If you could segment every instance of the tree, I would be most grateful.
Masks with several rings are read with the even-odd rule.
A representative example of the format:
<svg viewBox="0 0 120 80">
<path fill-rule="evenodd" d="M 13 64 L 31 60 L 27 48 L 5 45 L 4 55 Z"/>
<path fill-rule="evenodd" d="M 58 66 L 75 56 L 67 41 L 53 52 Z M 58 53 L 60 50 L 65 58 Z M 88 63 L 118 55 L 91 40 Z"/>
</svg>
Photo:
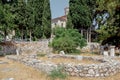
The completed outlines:
<svg viewBox="0 0 120 80">
<path fill-rule="evenodd" d="M 73 29 L 73 25 L 72 22 L 71 17 L 68 13 L 67 18 L 66 28 L 68 28 L 69 30 L 69 28 Z"/>
<path fill-rule="evenodd" d="M 90 27 L 92 21 L 91 20 L 91 15 L 90 11 L 86 2 L 86 0 L 75 0 L 77 1 L 73 0 L 75 1 L 71 0 L 70 1 L 70 12 L 69 13 L 71 17 L 72 21 L 72 23 L 73 23 L 75 28 L 80 29 L 82 28 L 86 28 Z"/>
<path fill-rule="evenodd" d="M 31 2 L 30 6 L 31 5 L 34 12 L 34 24 L 35 22 L 34 26 L 35 26 L 33 35 L 37 37 L 38 38 L 43 38 L 44 37 L 49 38 L 51 34 L 51 16 L 50 5 L 49 0 L 43 0 L 45 1 L 41 0 L 33 0 L 35 1 L 31 0 L 30 4 Z"/>
<path fill-rule="evenodd" d="M 44 37 L 49 38 L 50 38 L 51 34 L 51 15 L 50 8 L 50 4 L 49 0 L 44 0 L 44 5 L 43 6 L 44 8 L 43 9 L 42 22 L 42 31 L 43 29 L 42 37 L 46 36 Z"/>
<path fill-rule="evenodd" d="M 93 17 L 93 12 L 94 8 L 93 3 L 94 5 L 95 1 L 89 0 L 70 0 L 69 5 L 70 6 L 69 9 L 70 7 L 69 14 L 70 18 L 69 16 L 68 19 L 69 21 L 71 17 L 72 25 L 73 23 L 73 28 L 78 29 L 80 31 L 81 31 L 82 36 L 83 34 L 83 30 L 89 29 L 91 33 L 91 29 Z M 68 25 L 69 25 L 69 23 L 67 24 Z M 69 26 L 67 26 L 69 27 L 71 26 Z"/>
<path fill-rule="evenodd" d="M 42 5 L 44 5 L 44 1 L 42 0 L 33 0 L 35 1 L 32 0 L 33 2 L 34 11 L 35 15 L 35 24 L 34 33 L 33 34 L 34 38 L 41 38 L 42 36 L 42 19 L 44 6 Z"/>
<path fill-rule="evenodd" d="M 35 1 L 31 0 L 4 0 L 0 1 L 0 19 L 1 17 L 0 22 L 0 27 L 6 36 L 8 33 L 8 32 L 14 29 L 16 30 L 16 37 L 19 38 L 21 37 L 23 39 L 27 38 L 28 39 L 29 37 L 31 42 L 31 39 L 42 38 L 43 36 L 43 35 L 47 38 L 49 38 L 51 34 L 51 18 L 50 5 L 49 0 L 33 0 Z"/>
<path fill-rule="evenodd" d="M 101 42 L 105 40 L 108 40 L 106 39 L 112 36 L 116 36 L 114 35 L 118 32 L 116 30 L 119 28 L 111 26 L 104 26 L 106 25 L 102 26 L 101 25 L 100 29 L 96 30 L 99 34 L 98 40 Z"/>
<path fill-rule="evenodd" d="M 1 7 L 0 5 L 0 10 L 1 18 L 0 16 L 1 20 L 0 21 L 1 25 L 1 29 L 4 33 L 4 38 L 6 41 L 6 37 L 13 29 L 14 31 L 15 26 L 14 22 L 15 16 L 13 13 L 13 10 L 12 9 L 14 8 L 12 4 L 11 3 L 13 2 L 9 2 L 5 1 L 7 2 L 4 1 L 3 3 L 3 1 L 0 3 Z"/>
<path fill-rule="evenodd" d="M 111 39 L 114 38 L 114 35 L 116 37 L 118 36 L 119 39 L 119 32 L 120 32 L 119 21 L 120 21 L 120 14 L 119 13 L 120 12 L 120 1 L 119 0 L 97 0 L 96 16 L 97 16 L 97 21 L 99 23 L 100 28 L 97 30 L 101 32 L 102 31 L 103 32 L 102 34 L 104 35 L 101 35 L 101 33 L 100 34 L 99 37 L 104 37 L 105 36 L 105 34 L 103 34 L 103 33 L 106 33 L 106 32 L 109 33 L 109 36 L 106 36 L 106 38 L 104 40 L 102 39 L 104 42 L 108 42 L 109 43 L 108 40 L 110 37 Z M 107 13 L 107 18 L 105 18 Z M 102 29 L 101 27 L 103 27 Z M 105 30 L 103 30 L 104 28 Z M 106 39 L 107 41 L 105 41 Z M 120 44 L 119 42 L 118 44 Z M 117 41 L 114 41 L 117 42 Z M 111 41 L 113 41 L 111 40 Z M 104 31 L 104 32 L 103 31 Z M 115 40 L 115 39 L 114 40 Z M 117 39 L 116 39 L 117 40 Z M 110 40 L 109 41 L 110 41 Z"/>
<path fill-rule="evenodd" d="M 16 30 L 19 32 L 16 32 L 21 34 L 17 35 L 18 36 L 20 37 L 21 35 L 21 39 L 23 39 L 25 35 L 24 36 L 25 32 L 23 31 L 27 30 L 27 22 L 29 14 L 28 16 L 27 11 L 27 9 L 26 4 L 23 0 L 19 0 L 16 7 L 16 14 L 15 12 L 16 16 L 16 19 L 15 19 L 17 26 Z"/>
</svg>

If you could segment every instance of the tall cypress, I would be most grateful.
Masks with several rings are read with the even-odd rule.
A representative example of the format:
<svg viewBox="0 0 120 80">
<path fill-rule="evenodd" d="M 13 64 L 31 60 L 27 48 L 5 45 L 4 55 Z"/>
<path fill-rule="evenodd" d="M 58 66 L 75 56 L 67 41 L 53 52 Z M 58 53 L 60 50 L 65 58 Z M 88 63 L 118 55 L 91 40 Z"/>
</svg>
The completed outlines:
<svg viewBox="0 0 120 80">
<path fill-rule="evenodd" d="M 43 10 L 42 21 L 42 30 L 43 30 L 42 35 L 43 39 L 45 36 L 46 38 L 50 38 L 51 34 L 51 17 L 50 4 L 49 0 L 44 0 Z"/>
<path fill-rule="evenodd" d="M 37 38 L 41 38 L 42 36 L 42 28 L 41 30 L 42 24 L 42 19 L 43 7 L 44 3 L 43 5 L 43 0 L 35 0 L 34 2 L 35 10 L 34 8 L 35 12 L 35 30 L 34 34 L 35 34 Z"/>
<path fill-rule="evenodd" d="M 34 32 L 34 36 L 36 36 L 36 38 L 45 38 L 43 37 L 49 38 L 51 33 L 51 17 L 50 4 L 49 0 L 33 0 L 35 1 L 31 0 L 31 3 L 30 1 L 32 8 L 30 9 L 33 9 L 34 13 L 34 17 L 35 21 L 34 19 L 35 26 L 34 24 L 35 27 Z"/>
</svg>

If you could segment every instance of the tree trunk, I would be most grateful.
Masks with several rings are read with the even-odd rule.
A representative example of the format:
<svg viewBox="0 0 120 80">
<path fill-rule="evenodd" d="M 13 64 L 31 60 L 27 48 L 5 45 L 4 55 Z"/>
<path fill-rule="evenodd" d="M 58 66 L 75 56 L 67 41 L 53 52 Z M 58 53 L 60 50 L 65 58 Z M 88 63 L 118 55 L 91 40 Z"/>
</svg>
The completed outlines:
<svg viewBox="0 0 120 80">
<path fill-rule="evenodd" d="M 21 34 L 22 34 L 21 37 L 22 41 L 23 39 L 23 28 Z"/>
<path fill-rule="evenodd" d="M 83 37 L 83 29 L 81 29 L 81 34 Z"/>
<path fill-rule="evenodd" d="M 87 32 L 87 44 L 89 41 L 89 31 L 88 28 L 86 34 Z"/>
<path fill-rule="evenodd" d="M 30 39 L 30 43 L 32 38 L 31 33 L 31 29 L 30 31 L 30 35 L 29 33 Z"/>
<path fill-rule="evenodd" d="M 91 42 L 91 28 L 90 26 L 89 33 L 89 42 Z"/>
<path fill-rule="evenodd" d="M 8 31 L 4 30 L 4 41 L 8 40 L 7 39 L 7 32 Z"/>
</svg>

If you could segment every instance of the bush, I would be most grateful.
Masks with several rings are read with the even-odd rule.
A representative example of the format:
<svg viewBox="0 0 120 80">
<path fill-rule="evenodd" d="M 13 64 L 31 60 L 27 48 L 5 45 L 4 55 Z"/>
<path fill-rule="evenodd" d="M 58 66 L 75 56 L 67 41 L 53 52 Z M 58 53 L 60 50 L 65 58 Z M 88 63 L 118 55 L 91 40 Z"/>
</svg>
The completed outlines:
<svg viewBox="0 0 120 80">
<path fill-rule="evenodd" d="M 50 74 L 49 73 L 49 78 L 50 76 L 51 80 L 56 80 L 57 79 L 61 80 L 62 79 L 63 80 L 67 78 L 67 75 L 64 70 L 62 66 L 60 66 L 56 69 L 52 70 Z"/>
<path fill-rule="evenodd" d="M 55 37 L 52 42 L 52 43 L 49 44 L 53 47 L 53 49 L 56 51 L 61 51 L 62 50 L 66 52 L 67 53 L 72 53 L 76 52 L 76 49 L 78 46 L 82 48 L 83 47 L 86 45 L 86 41 L 81 35 L 78 31 L 79 30 L 74 29 L 70 29 L 60 28 L 56 28 L 54 32 L 55 36 Z"/>
</svg>

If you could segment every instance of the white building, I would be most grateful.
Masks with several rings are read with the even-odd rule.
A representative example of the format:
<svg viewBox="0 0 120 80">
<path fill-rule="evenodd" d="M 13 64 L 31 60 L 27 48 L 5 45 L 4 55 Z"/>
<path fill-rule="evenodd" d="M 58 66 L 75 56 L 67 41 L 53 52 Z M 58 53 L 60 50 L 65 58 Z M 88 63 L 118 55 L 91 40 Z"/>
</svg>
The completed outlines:
<svg viewBox="0 0 120 80">
<path fill-rule="evenodd" d="M 55 28 L 57 26 L 62 27 L 66 27 L 67 17 L 67 15 L 69 11 L 69 7 L 67 7 L 63 10 L 65 10 L 65 15 L 63 15 L 63 16 L 52 19 L 52 28 Z"/>
</svg>

